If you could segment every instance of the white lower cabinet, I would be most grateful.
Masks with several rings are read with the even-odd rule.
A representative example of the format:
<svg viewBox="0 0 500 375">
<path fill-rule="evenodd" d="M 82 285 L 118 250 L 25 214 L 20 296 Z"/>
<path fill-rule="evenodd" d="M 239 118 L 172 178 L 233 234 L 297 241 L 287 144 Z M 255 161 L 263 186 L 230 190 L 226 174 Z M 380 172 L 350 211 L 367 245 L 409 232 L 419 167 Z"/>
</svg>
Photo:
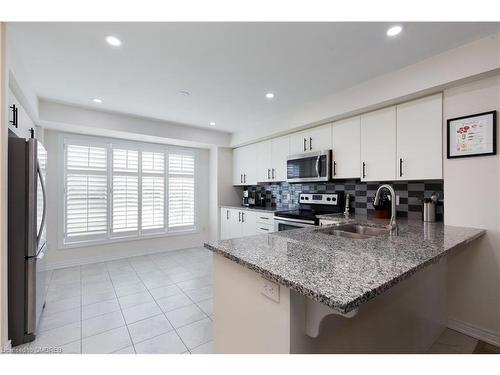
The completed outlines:
<svg viewBox="0 0 500 375">
<path fill-rule="evenodd" d="M 258 233 L 263 233 L 272 232 L 274 227 L 273 218 L 273 214 L 262 214 L 258 212 L 249 210 L 232 208 L 221 208 L 221 240 L 255 235 Z"/>
</svg>

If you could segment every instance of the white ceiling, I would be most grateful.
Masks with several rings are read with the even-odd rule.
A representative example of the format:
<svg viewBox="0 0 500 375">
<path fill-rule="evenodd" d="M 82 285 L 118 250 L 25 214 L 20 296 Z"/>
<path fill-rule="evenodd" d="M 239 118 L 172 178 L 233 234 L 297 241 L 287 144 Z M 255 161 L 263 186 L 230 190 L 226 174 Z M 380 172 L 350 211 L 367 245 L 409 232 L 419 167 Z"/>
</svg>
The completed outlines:
<svg viewBox="0 0 500 375">
<path fill-rule="evenodd" d="M 302 105 L 381 74 L 397 69 L 438 53 L 499 31 L 499 23 L 404 23 L 404 30 L 398 37 L 388 38 L 385 33 L 391 23 L 10 23 L 7 30 L 8 42 L 12 43 L 30 76 L 39 97 L 197 126 L 209 126 L 210 121 L 216 122 L 214 129 L 234 132 L 284 114 Z M 124 42 L 120 48 L 112 48 L 104 42 L 104 35 L 117 35 Z M 269 90 L 277 96 L 271 101 L 264 96 Z M 99 105 L 92 102 L 94 97 L 103 98 L 103 103 Z M 179 94 L 179 90 L 188 90 L 192 95 L 184 96 Z"/>
</svg>

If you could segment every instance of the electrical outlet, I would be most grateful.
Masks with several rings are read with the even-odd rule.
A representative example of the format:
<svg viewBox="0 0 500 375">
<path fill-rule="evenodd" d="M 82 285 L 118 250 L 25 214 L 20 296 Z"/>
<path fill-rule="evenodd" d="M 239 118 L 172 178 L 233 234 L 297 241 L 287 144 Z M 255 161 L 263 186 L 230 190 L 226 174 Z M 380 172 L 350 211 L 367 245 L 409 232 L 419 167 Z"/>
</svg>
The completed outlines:
<svg viewBox="0 0 500 375">
<path fill-rule="evenodd" d="M 280 285 L 272 281 L 262 278 L 261 293 L 263 295 L 275 302 L 278 303 L 280 302 Z"/>
<path fill-rule="evenodd" d="M 396 205 L 400 205 L 400 196 L 398 195 L 396 195 Z"/>
</svg>

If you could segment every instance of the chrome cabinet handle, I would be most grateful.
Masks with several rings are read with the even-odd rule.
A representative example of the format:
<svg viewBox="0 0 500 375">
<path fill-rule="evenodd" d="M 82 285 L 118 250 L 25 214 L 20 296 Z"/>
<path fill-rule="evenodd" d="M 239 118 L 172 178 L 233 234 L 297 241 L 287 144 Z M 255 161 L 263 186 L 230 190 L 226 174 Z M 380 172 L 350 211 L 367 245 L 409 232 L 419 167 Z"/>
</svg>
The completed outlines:
<svg viewBox="0 0 500 375">
<path fill-rule="evenodd" d="M 244 174 L 243 177 L 243 182 L 246 183 L 246 174 Z"/>
<path fill-rule="evenodd" d="M 244 217 L 245 213 L 244 212 L 241 213 L 242 215 L 241 214 L 242 218 L 242 222 L 245 222 Z"/>
<path fill-rule="evenodd" d="M 14 103 L 13 105 L 9 107 L 12 111 L 12 120 L 9 120 L 10 124 L 15 127 L 18 128 L 18 109 L 16 105 Z"/>
<path fill-rule="evenodd" d="M 364 161 L 362 164 L 362 177 L 365 178 L 366 178 L 366 164 Z"/>
<path fill-rule="evenodd" d="M 399 165 L 400 169 L 400 177 L 404 176 L 403 175 L 403 160 L 404 159 L 400 158 L 400 167 Z"/>
<path fill-rule="evenodd" d="M 336 176 L 336 161 L 334 161 L 333 164 L 333 175 Z"/>
<path fill-rule="evenodd" d="M 238 221 L 241 222 L 241 210 L 239 213 L 239 217 Z"/>
<path fill-rule="evenodd" d="M 268 167 L 267 172 L 267 177 L 269 181 L 270 178 L 270 170 Z"/>
<path fill-rule="evenodd" d="M 227 210 L 226 213 L 226 219 L 229 220 L 229 210 Z"/>
<path fill-rule="evenodd" d="M 276 169 L 272 168 L 272 179 L 275 179 L 275 170 Z"/>
<path fill-rule="evenodd" d="M 305 137 L 303 141 L 304 141 L 303 148 L 305 152 L 307 148 L 306 144 L 307 140 Z"/>
<path fill-rule="evenodd" d="M 309 150 L 312 150 L 312 137 L 310 137 L 309 140 Z"/>
</svg>

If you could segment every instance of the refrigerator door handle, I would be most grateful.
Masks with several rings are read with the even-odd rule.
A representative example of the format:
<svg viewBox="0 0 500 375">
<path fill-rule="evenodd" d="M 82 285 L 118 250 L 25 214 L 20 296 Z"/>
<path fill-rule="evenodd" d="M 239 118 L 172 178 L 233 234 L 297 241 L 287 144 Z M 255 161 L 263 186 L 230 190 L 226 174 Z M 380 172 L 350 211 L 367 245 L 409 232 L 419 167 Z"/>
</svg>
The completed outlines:
<svg viewBox="0 0 500 375">
<path fill-rule="evenodd" d="M 37 234 L 37 249 L 39 246 L 42 233 L 45 226 L 47 210 L 47 204 L 46 191 L 45 182 L 42 175 L 39 163 L 37 161 L 37 172 L 40 179 L 40 184 L 42 189 L 43 201 L 43 209 L 42 218 L 39 230 Z"/>
</svg>

